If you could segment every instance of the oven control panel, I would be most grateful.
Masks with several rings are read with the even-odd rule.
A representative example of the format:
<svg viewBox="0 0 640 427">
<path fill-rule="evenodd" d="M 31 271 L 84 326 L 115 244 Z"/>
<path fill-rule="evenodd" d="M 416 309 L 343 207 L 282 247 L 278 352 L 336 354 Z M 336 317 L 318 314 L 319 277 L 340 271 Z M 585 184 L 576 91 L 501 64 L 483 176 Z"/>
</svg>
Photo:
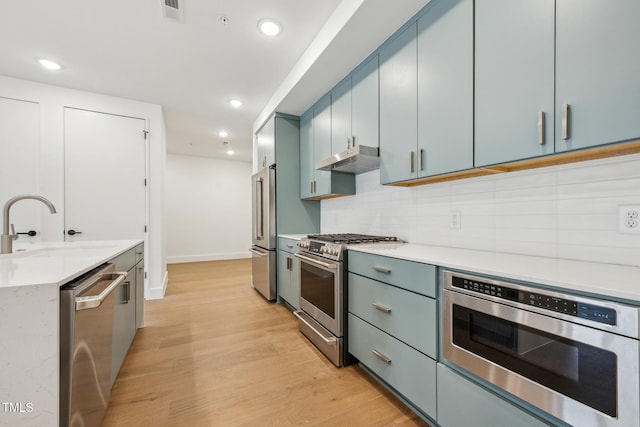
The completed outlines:
<svg viewBox="0 0 640 427">
<path fill-rule="evenodd" d="M 616 325 L 616 311 L 610 308 L 581 302 L 565 298 L 558 297 L 541 293 L 524 290 L 489 282 L 485 282 L 464 277 L 460 277 L 453 275 L 451 284 L 455 287 L 501 299 L 512 301 L 567 315 L 578 317 L 600 323 L 611 325 Z"/>
<path fill-rule="evenodd" d="M 304 251 L 318 255 L 327 258 L 338 261 L 342 260 L 343 245 L 334 243 L 303 239 L 298 242 L 298 246 L 305 250 Z"/>
</svg>

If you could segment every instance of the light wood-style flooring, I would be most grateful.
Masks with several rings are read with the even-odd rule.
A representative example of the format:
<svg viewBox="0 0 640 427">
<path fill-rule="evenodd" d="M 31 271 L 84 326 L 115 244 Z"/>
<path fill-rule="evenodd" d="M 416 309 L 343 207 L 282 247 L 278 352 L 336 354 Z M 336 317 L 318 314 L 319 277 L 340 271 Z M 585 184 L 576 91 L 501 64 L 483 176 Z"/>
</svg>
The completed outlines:
<svg viewBox="0 0 640 427">
<path fill-rule="evenodd" d="M 103 426 L 352 426 L 429 426 L 356 365 L 337 369 L 327 360 L 299 333 L 293 316 L 283 305 L 266 302 L 250 285 L 251 269 L 250 259 L 169 265 L 169 282 L 165 298 L 146 302 L 146 327 L 139 330 L 112 390 L 111 402 L 105 417 Z"/>
</svg>

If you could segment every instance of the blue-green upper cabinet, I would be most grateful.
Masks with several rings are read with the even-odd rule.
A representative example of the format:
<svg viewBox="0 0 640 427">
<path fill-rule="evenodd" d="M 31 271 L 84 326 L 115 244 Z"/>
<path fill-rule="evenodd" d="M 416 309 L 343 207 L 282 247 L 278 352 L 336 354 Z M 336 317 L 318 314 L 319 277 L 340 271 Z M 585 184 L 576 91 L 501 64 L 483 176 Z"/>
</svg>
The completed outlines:
<svg viewBox="0 0 640 427">
<path fill-rule="evenodd" d="M 258 170 L 271 165 L 275 162 L 275 145 L 274 134 L 275 136 L 274 120 L 269 120 L 264 125 L 256 134 L 257 146 L 257 152 L 258 160 L 257 162 Z"/>
<path fill-rule="evenodd" d="M 432 0 L 425 13 L 418 21 L 417 49 L 418 85 L 418 177 L 424 177 L 473 168 L 473 0 Z"/>
<path fill-rule="evenodd" d="M 640 0 L 556 0 L 556 152 L 640 138 L 640 24 Z"/>
<path fill-rule="evenodd" d="M 331 100 L 330 93 L 321 98 L 313 109 L 313 118 L 314 160 L 313 169 L 315 169 L 315 163 L 332 155 L 331 138 Z M 315 180 L 314 185 L 314 195 L 331 194 L 331 172 L 315 170 L 314 173 Z"/>
<path fill-rule="evenodd" d="M 483 166 L 534 157 L 554 152 L 553 118 L 554 114 L 554 0 L 475 0 L 475 166 Z M 572 18 L 578 19 L 577 14 Z"/>
<path fill-rule="evenodd" d="M 352 110 L 351 75 L 337 85 L 331 92 L 331 152 L 327 157 L 333 154 L 339 153 L 349 148 L 352 136 Z"/>
<path fill-rule="evenodd" d="M 351 133 L 353 140 L 353 144 L 375 147 L 379 147 L 379 74 L 378 69 L 379 65 L 378 56 L 377 54 L 360 66 L 352 73 L 351 80 Z"/>
<path fill-rule="evenodd" d="M 313 134 L 313 110 L 310 110 L 300 117 L 300 195 L 302 199 L 311 198 L 312 194 L 314 177 L 314 157 Z"/>
<path fill-rule="evenodd" d="M 417 23 L 414 22 L 381 48 L 379 54 L 380 108 L 380 180 L 382 184 L 392 183 L 417 178 L 416 156 L 417 144 Z"/>
</svg>

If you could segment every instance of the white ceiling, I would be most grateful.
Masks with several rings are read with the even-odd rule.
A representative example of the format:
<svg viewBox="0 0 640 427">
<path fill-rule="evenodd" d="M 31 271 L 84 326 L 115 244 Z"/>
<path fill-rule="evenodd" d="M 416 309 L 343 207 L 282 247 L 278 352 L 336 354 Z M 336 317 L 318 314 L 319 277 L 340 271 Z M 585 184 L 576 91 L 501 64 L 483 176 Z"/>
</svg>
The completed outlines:
<svg viewBox="0 0 640 427">
<path fill-rule="evenodd" d="M 251 161 L 253 132 L 274 110 L 299 115 L 343 77 L 429 0 L 181 0 L 184 16 L 182 23 L 168 20 L 162 17 L 163 0 L 111 0 L 106 2 L 93 0 L 24 0 L 3 2 L 0 24 L 0 74 L 18 78 L 162 105 L 165 116 L 168 152 L 229 159 L 222 144 L 225 139 L 236 152 L 234 160 Z M 276 18 L 285 30 L 278 37 L 268 38 L 257 31 L 257 22 L 264 17 Z M 65 69 L 55 72 L 46 71 L 35 62 L 34 57 L 45 57 L 61 63 Z M 246 105 L 235 110 L 226 103 L 231 98 L 242 99 Z M 223 139 L 215 133 L 225 129 L 231 134 Z M 221 22 L 222 15 L 228 18 L 228 25 Z"/>
</svg>

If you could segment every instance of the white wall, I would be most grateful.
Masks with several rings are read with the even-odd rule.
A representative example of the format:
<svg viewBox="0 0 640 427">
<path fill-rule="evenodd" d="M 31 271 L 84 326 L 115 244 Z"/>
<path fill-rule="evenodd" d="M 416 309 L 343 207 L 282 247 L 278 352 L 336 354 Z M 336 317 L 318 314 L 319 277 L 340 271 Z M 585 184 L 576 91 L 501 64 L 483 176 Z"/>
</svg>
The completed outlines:
<svg viewBox="0 0 640 427">
<path fill-rule="evenodd" d="M 42 212 L 42 239 L 49 241 L 60 241 L 64 239 L 62 232 L 64 228 L 64 133 L 63 111 L 65 107 L 77 108 L 141 118 L 146 120 L 150 136 L 147 155 L 148 203 L 148 231 L 146 239 L 145 264 L 148 275 L 145 290 L 146 299 L 162 298 L 167 282 L 164 240 L 163 209 L 163 194 L 166 147 L 164 119 L 161 107 L 157 105 L 36 83 L 23 80 L 0 76 L 0 96 L 38 103 L 40 116 L 39 129 L 39 154 L 37 159 L 31 160 L 38 163 L 38 193 L 44 195 L 56 206 L 59 214 L 53 215 Z M 12 182 L 2 181 L 0 185 L 11 192 Z M 2 141 L 0 141 L 0 155 L 12 155 L 2 151 Z"/>
<path fill-rule="evenodd" d="M 427 185 L 409 188 L 379 185 L 379 170 L 356 176 L 357 195 L 321 201 L 321 228 L 323 233 L 354 232 L 374 234 L 395 235 L 412 243 L 426 244 L 620 264 L 640 266 L 640 234 L 620 234 L 617 230 L 618 205 L 640 204 L 640 154 L 613 158 Z M 461 212 L 461 229 L 450 229 L 449 219 L 452 210 Z"/>
<path fill-rule="evenodd" d="M 167 263 L 174 263 L 243 258 L 250 257 L 248 250 L 251 246 L 251 186 L 252 164 L 248 162 L 231 161 L 173 154 L 167 154 L 166 192 L 167 244 Z"/>
</svg>

